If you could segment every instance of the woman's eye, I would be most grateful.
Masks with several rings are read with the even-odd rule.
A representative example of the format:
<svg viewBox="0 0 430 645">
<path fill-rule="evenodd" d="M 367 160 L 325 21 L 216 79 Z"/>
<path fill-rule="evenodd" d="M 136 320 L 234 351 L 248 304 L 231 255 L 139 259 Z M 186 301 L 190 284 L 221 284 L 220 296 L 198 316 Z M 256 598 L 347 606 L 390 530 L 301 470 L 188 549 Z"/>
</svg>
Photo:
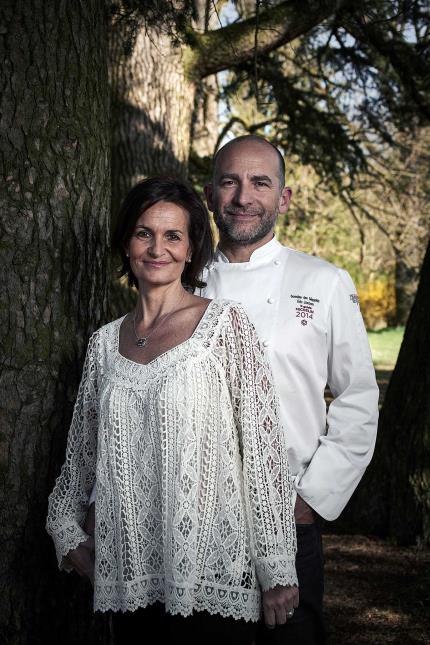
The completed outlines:
<svg viewBox="0 0 430 645">
<path fill-rule="evenodd" d="M 149 237 L 149 235 L 148 231 L 142 230 L 140 230 L 136 232 L 136 236 L 141 238 L 145 238 Z"/>
<path fill-rule="evenodd" d="M 170 240 L 176 241 L 181 239 L 180 238 L 177 234 L 170 234 L 166 237 Z"/>
</svg>

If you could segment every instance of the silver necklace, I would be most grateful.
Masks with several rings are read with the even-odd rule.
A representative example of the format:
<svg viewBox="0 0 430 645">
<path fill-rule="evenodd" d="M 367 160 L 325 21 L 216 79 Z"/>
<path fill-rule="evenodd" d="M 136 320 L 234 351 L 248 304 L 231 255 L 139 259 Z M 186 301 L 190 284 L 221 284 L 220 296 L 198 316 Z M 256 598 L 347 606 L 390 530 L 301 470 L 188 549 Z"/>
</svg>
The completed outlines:
<svg viewBox="0 0 430 645">
<path fill-rule="evenodd" d="M 166 314 L 161 318 L 149 333 L 145 336 L 138 336 L 136 329 L 136 315 L 137 311 L 135 311 L 133 318 L 133 327 L 134 333 L 136 340 L 136 346 L 143 348 L 148 344 L 148 340 L 159 326 L 176 311 L 179 309 L 180 304 L 181 304 L 186 292 L 185 291 L 181 298 L 179 302 L 177 307 Z"/>
</svg>

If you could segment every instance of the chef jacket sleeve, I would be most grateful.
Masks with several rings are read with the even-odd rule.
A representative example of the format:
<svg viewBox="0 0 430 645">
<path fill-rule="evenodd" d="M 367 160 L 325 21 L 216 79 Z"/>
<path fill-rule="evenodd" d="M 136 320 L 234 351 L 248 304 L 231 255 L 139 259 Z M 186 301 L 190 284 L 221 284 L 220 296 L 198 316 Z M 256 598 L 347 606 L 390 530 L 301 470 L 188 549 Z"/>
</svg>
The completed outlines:
<svg viewBox="0 0 430 645">
<path fill-rule="evenodd" d="M 329 521 L 338 517 L 353 493 L 372 457 L 375 443 L 378 417 L 378 392 L 368 339 L 359 307 L 356 290 L 348 272 L 339 269 L 332 296 L 328 317 L 327 333 L 328 353 L 328 384 L 334 398 L 329 408 L 327 420 L 327 433 L 320 438 L 319 445 L 306 469 L 296 479 L 296 492 L 320 515 Z"/>
</svg>

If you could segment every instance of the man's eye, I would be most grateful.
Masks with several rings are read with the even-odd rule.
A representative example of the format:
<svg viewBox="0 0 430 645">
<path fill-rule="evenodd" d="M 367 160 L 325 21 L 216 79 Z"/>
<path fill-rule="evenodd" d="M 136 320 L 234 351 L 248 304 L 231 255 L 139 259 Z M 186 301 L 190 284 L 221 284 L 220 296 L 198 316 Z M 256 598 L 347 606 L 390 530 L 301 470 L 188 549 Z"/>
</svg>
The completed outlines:
<svg viewBox="0 0 430 645">
<path fill-rule="evenodd" d="M 268 187 L 269 184 L 267 182 L 263 181 L 258 181 L 256 182 L 255 182 L 257 187 Z"/>
</svg>

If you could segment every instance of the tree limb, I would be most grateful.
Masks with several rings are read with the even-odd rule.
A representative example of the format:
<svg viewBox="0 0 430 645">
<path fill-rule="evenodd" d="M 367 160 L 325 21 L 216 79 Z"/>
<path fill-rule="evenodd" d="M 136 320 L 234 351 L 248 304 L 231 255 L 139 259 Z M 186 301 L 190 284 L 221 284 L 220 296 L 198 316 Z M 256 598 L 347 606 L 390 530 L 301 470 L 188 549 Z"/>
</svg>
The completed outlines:
<svg viewBox="0 0 430 645">
<path fill-rule="evenodd" d="M 187 62 L 188 72 L 191 77 L 202 78 L 226 69 L 230 69 L 253 60 L 256 54 L 260 55 L 271 51 L 307 32 L 327 18 L 349 5 L 353 6 L 352 0 L 286 0 L 280 4 L 258 14 L 258 37 L 257 48 L 255 42 L 256 16 L 201 35 L 190 28 L 186 36 L 189 47 L 189 58 Z"/>
</svg>

